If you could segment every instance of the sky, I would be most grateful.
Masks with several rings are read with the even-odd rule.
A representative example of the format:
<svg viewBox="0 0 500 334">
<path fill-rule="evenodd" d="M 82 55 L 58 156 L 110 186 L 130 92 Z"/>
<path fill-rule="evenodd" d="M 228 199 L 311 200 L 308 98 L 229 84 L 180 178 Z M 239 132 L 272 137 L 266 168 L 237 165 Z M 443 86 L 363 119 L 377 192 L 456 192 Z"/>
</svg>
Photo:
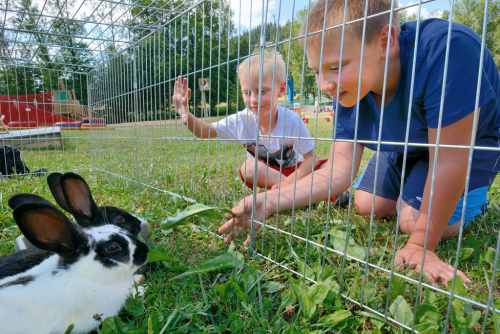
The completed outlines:
<svg viewBox="0 0 500 334">
<path fill-rule="evenodd" d="M 291 19 L 293 14 L 302 9 L 306 8 L 309 4 L 309 0 L 228 0 L 234 12 L 233 19 L 238 26 L 241 5 L 241 29 L 248 29 L 250 26 L 254 27 L 262 23 L 263 3 L 267 7 L 268 13 L 267 17 L 269 22 L 278 21 L 282 24 Z M 449 10 L 451 0 L 435 0 L 422 5 L 421 18 L 430 18 L 434 12 L 438 13 L 444 10 Z M 98 3 L 90 0 L 76 0 L 72 8 L 79 8 L 79 14 L 90 14 L 94 3 Z M 411 4 L 418 4 L 418 0 L 398 0 L 400 5 L 405 6 Z M 418 10 L 418 5 L 406 10 L 409 17 Z M 34 0 L 34 2 L 41 9 L 47 0 Z M 108 4 L 109 8 L 115 4 Z"/>
<path fill-rule="evenodd" d="M 240 7 L 241 5 L 241 28 L 245 28 L 254 27 L 262 23 L 263 3 L 264 2 L 264 6 L 268 6 L 268 15 L 267 17 L 269 22 L 278 21 L 282 24 L 292 18 L 292 13 L 307 7 L 310 0 L 229 0 L 230 5 L 234 12 L 233 20 L 239 23 Z M 440 14 L 444 10 L 450 10 L 450 2 L 447 0 L 436 0 L 422 5 L 421 18 L 429 18 Z M 399 3 L 403 6 L 414 4 L 418 4 L 418 1 L 401 0 Z M 416 6 L 406 10 L 409 16 L 416 13 L 418 6 Z M 295 9 L 293 8 L 295 2 Z"/>
</svg>

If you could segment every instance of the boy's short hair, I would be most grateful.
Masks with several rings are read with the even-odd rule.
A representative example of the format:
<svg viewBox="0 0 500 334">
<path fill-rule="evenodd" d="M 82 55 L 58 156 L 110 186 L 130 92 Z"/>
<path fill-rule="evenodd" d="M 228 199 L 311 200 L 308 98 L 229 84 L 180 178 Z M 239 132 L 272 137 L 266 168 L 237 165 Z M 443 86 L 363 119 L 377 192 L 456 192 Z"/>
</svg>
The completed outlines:
<svg viewBox="0 0 500 334">
<path fill-rule="evenodd" d="M 346 24 L 346 32 L 357 38 L 361 41 L 363 32 L 363 20 L 353 23 L 347 23 L 351 21 L 364 18 L 365 14 L 365 10 L 366 0 L 347 0 Z M 325 18 L 325 6 L 326 0 L 318 0 L 312 7 L 309 12 L 309 19 L 305 18 L 298 35 L 303 36 L 306 32 L 306 25 L 309 26 L 307 33 L 309 34 L 316 31 L 322 31 Z M 345 0 L 328 0 L 325 29 L 334 26 L 339 25 L 343 23 L 344 15 Z M 391 12 L 370 18 L 367 18 L 366 25 L 365 42 L 370 43 L 377 37 L 383 27 L 390 23 L 390 18 Z M 394 0 L 370 0 L 368 3 L 367 17 L 379 13 L 391 10 L 391 5 Z M 396 32 L 396 37 L 398 37 L 400 32 L 399 11 L 396 11 L 397 3 L 395 3 L 392 24 L 395 28 Z M 308 42 L 312 39 L 321 39 L 322 33 L 307 36 Z M 303 48 L 305 39 L 301 37 L 300 42 Z"/>
<path fill-rule="evenodd" d="M 286 67 L 282 56 L 279 52 L 273 53 L 275 52 L 264 51 L 263 55 L 262 76 L 268 76 L 272 78 L 274 72 L 274 83 L 281 83 L 285 81 L 286 73 Z M 259 75 L 260 67 L 260 53 L 247 58 L 239 65 L 238 71 L 240 78 L 248 76 L 250 71 L 250 76 Z"/>
</svg>

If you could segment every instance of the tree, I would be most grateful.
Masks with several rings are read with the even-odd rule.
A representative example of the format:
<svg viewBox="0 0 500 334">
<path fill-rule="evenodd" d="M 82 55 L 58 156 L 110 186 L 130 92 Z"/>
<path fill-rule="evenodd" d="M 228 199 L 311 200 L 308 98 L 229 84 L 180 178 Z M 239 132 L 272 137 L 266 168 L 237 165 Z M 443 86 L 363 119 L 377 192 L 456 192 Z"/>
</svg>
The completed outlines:
<svg viewBox="0 0 500 334">
<path fill-rule="evenodd" d="M 453 21 L 469 26 L 481 36 L 483 32 L 483 25 L 485 5 L 485 0 L 460 0 L 455 3 L 453 11 Z M 497 66 L 500 66 L 500 0 L 494 0 L 489 2 L 488 11 L 486 37 L 485 43 L 493 57 Z M 450 13 L 448 10 L 443 13 L 443 18 L 448 20 Z"/>
<path fill-rule="evenodd" d="M 60 79 L 64 80 L 68 89 L 74 89 L 82 104 L 86 104 L 87 89 L 86 76 L 72 72 L 85 72 L 85 68 L 80 64 L 91 64 L 87 43 L 77 42 L 73 36 L 85 34 L 85 30 L 79 21 L 73 20 L 69 10 L 74 4 L 76 0 L 68 0 L 63 3 L 59 0 L 49 0 L 45 9 L 54 13 L 55 19 L 48 19 L 41 14 L 34 0 L 22 0 L 13 3 L 14 8 L 18 10 L 17 14 L 7 18 L 9 25 L 19 29 L 19 38 L 14 38 L 4 31 L 2 52 L 0 56 L 5 63 L 17 64 L 17 66 L 4 66 L 0 72 L 1 94 L 10 95 L 28 95 L 60 89 L 59 84 Z M 16 40 L 17 44 L 13 44 L 12 40 Z M 15 32 L 10 33 L 15 36 Z"/>
<path fill-rule="evenodd" d="M 308 66 L 307 59 L 304 59 L 304 50 L 297 39 L 284 44 L 284 59 L 288 59 L 288 51 L 290 54 L 290 75 L 294 84 L 295 92 L 301 94 L 302 98 L 312 95 L 313 99 L 317 97 L 318 89 L 314 73 Z M 305 8 L 297 12 L 297 13 L 292 26 L 292 22 L 287 22 L 285 29 L 289 33 L 291 27 L 292 29 L 292 37 L 299 35 L 300 28 L 302 24 L 307 18 L 308 9 Z M 287 39 L 290 37 L 287 34 Z"/>
<path fill-rule="evenodd" d="M 139 44 L 127 51 L 135 59 L 137 71 L 137 88 L 140 93 L 148 98 L 141 99 L 139 106 L 141 110 L 140 115 L 145 115 L 146 119 L 153 118 L 175 117 L 175 113 L 172 109 L 171 96 L 173 92 L 174 78 L 179 75 L 188 76 L 189 86 L 194 93 L 190 103 L 196 102 L 195 112 L 201 116 L 201 93 L 198 86 L 198 78 L 210 78 L 211 88 L 207 97 L 211 107 L 210 113 L 214 115 L 219 111 L 215 107 L 218 102 L 225 102 L 227 98 L 228 74 L 227 66 L 223 65 L 227 60 L 229 37 L 234 31 L 229 5 L 227 0 L 204 2 L 192 9 L 192 3 L 183 1 L 154 1 L 145 0 L 138 3 L 143 6 L 150 5 L 147 9 L 138 7 L 133 10 L 134 18 L 127 23 L 131 26 L 130 33 L 133 39 L 141 40 Z M 151 30 L 151 25 L 164 26 L 155 32 Z M 145 31 L 150 31 L 151 35 L 145 37 Z M 142 29 L 149 26 L 149 30 Z"/>
</svg>

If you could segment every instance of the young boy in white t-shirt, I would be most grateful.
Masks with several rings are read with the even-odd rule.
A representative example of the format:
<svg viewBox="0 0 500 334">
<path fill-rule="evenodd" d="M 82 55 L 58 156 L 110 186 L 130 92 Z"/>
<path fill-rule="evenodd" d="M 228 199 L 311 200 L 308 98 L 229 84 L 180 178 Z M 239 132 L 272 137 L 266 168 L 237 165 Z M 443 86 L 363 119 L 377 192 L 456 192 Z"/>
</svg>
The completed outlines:
<svg viewBox="0 0 500 334">
<path fill-rule="evenodd" d="M 214 123 L 206 123 L 196 117 L 189 111 L 188 104 L 191 94 L 191 90 L 187 88 L 187 79 L 178 78 L 174 86 L 174 100 L 176 112 L 183 118 L 183 122 L 198 138 L 224 138 L 226 143 L 233 143 L 242 145 L 247 151 L 247 158 L 239 169 L 241 177 L 248 187 L 253 188 L 254 175 L 257 173 L 257 186 L 265 189 L 267 173 L 267 188 L 277 189 L 281 181 L 281 186 L 293 184 L 295 180 L 295 172 L 297 180 L 302 178 L 311 173 L 312 167 L 319 168 L 325 160 L 319 162 L 314 149 L 314 143 L 301 118 L 290 110 L 277 104 L 278 98 L 284 95 L 286 91 L 286 71 L 284 62 L 281 55 L 268 52 L 264 52 L 263 56 L 261 89 L 259 105 L 259 86 L 260 54 L 245 59 L 240 65 L 238 70 L 240 81 L 241 89 L 246 109 Z M 255 156 L 258 156 L 257 172 L 255 170 Z M 259 132 L 258 145 L 255 144 Z"/>
</svg>

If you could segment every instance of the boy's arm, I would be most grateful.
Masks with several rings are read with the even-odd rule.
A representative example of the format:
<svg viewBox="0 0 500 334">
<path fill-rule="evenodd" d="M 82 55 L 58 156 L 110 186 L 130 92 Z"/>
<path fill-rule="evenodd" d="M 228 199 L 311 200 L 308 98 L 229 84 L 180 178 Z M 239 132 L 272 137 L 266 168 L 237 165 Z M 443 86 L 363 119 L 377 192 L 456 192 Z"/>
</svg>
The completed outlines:
<svg viewBox="0 0 500 334">
<path fill-rule="evenodd" d="M 278 211 L 277 203 L 279 199 L 279 212 L 292 209 L 294 197 L 295 197 L 295 207 L 301 207 L 309 205 L 310 196 L 313 204 L 319 202 L 328 198 L 330 182 L 331 178 L 331 195 L 337 195 L 349 188 L 351 181 L 351 172 L 354 163 L 354 173 L 356 174 L 359 168 L 363 152 L 363 146 L 357 143 L 355 159 L 353 155 L 354 143 L 346 142 L 337 142 L 332 145 L 330 155 L 325 167 L 314 172 L 314 181 L 311 188 L 311 179 L 310 174 L 297 181 L 296 185 L 292 184 L 277 190 L 267 191 L 267 197 L 265 193 L 256 194 L 255 215 L 257 221 L 264 222 L 267 217 Z M 226 215 L 227 218 L 232 218 L 219 228 L 218 233 L 232 232 L 223 240 L 229 242 L 242 233 L 244 229 L 250 227 L 250 218 L 252 214 L 252 206 L 253 194 L 241 200 L 237 207 L 232 209 L 236 216 Z M 329 168 L 333 156 L 333 171 Z M 243 244 L 248 245 L 249 237 Z M 256 228 L 260 228 L 260 224 L 256 224 Z"/>
<path fill-rule="evenodd" d="M 396 259 L 397 264 L 417 264 L 419 269 L 422 261 L 424 245 L 427 249 L 424 265 L 424 274 L 436 285 L 435 279 L 442 278 L 445 285 L 447 281 L 453 278 L 454 267 L 445 263 L 437 257 L 434 251 L 461 197 L 465 187 L 468 163 L 469 149 L 439 147 L 436 165 L 431 212 L 427 245 L 425 243 L 432 182 L 432 174 L 434 162 L 435 147 L 429 147 L 429 170 L 424 190 L 423 198 L 416 224 L 405 247 L 398 252 Z M 440 144 L 469 146 L 471 141 L 474 113 L 472 113 L 462 119 L 450 125 L 441 128 L 440 139 Z M 436 144 L 437 129 L 428 128 L 428 144 Z M 470 281 L 459 269 L 457 273 L 466 281 Z"/>
<path fill-rule="evenodd" d="M 305 176 L 312 173 L 311 172 L 314 165 L 315 167 L 318 161 L 317 154 L 315 153 L 315 149 L 313 149 L 307 153 L 303 155 L 303 160 L 299 167 L 297 167 L 297 170 L 288 176 L 285 180 L 281 181 L 281 186 L 282 188 L 288 185 L 292 185 L 295 181 L 295 174 L 297 174 L 297 181 L 301 179 Z M 278 184 L 274 187 L 271 189 L 277 189 Z"/>
<path fill-rule="evenodd" d="M 187 86 L 187 78 L 184 78 L 181 84 L 181 78 L 179 77 L 174 84 L 174 92 L 173 97 L 175 109 L 177 113 L 181 116 L 183 122 L 193 134 L 199 138 L 213 138 L 217 137 L 217 132 L 212 124 L 206 123 L 195 116 L 189 111 L 188 102 L 191 96 L 191 90 Z"/>
</svg>

